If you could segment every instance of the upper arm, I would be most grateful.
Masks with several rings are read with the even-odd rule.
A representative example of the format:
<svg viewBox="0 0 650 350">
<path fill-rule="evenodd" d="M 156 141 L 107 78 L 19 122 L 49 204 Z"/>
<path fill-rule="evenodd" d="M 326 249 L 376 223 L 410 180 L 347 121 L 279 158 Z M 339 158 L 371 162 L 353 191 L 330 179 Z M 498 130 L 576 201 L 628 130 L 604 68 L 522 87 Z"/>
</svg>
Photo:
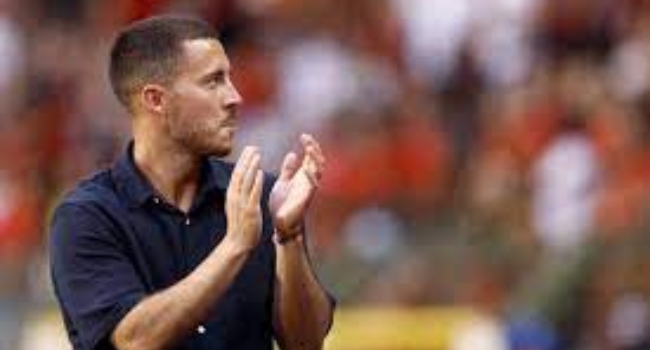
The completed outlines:
<svg viewBox="0 0 650 350">
<path fill-rule="evenodd" d="M 60 304 L 70 321 L 70 332 L 75 334 L 78 343 L 88 350 L 96 348 L 108 339 L 117 324 L 145 295 L 145 288 L 126 250 L 127 245 L 117 227 L 100 211 L 90 205 L 66 204 L 57 209 L 51 225 L 50 248 L 51 270 L 55 291 Z"/>
</svg>

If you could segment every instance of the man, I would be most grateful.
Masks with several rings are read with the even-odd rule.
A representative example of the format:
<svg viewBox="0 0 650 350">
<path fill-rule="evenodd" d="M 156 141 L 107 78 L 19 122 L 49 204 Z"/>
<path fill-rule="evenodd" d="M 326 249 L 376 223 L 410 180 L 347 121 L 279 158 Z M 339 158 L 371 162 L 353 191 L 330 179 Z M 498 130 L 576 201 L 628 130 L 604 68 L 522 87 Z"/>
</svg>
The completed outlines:
<svg viewBox="0 0 650 350">
<path fill-rule="evenodd" d="M 209 26 L 199 20 L 174 17 L 157 17 L 133 23 L 119 35 L 111 51 L 110 74 L 112 86 L 118 98 L 128 110 L 132 119 L 133 142 L 113 167 L 84 181 L 66 197 L 56 210 L 52 223 L 50 247 L 53 283 L 73 349 L 272 349 L 272 338 L 284 349 L 320 349 L 331 324 L 334 305 L 313 274 L 304 242 L 304 218 L 323 170 L 324 158 L 317 142 L 310 135 L 301 135 L 303 157 L 290 152 L 284 159 L 278 179 L 274 182 L 260 170 L 260 150 L 246 146 L 234 167 L 209 156 L 223 157 L 231 152 L 236 124 L 236 110 L 242 99 L 230 80 L 230 64 L 222 46 Z"/>
</svg>

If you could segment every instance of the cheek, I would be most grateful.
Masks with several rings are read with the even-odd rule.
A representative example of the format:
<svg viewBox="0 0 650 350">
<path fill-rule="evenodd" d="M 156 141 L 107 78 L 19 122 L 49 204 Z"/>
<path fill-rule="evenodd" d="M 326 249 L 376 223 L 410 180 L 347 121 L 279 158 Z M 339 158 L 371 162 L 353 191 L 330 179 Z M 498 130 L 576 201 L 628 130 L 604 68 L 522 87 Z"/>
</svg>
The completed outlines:
<svg viewBox="0 0 650 350">
<path fill-rule="evenodd" d="M 176 112 L 170 116 L 168 124 L 170 129 L 170 133 L 175 139 L 180 140 L 196 142 L 206 138 L 213 138 L 220 135 L 222 127 L 220 118 L 214 116 L 207 107 L 202 108 L 202 105 L 193 104 L 186 106 L 179 106 Z"/>
<path fill-rule="evenodd" d="M 205 114 L 208 109 L 211 108 L 211 105 L 208 98 L 202 96 L 190 95 L 183 98 L 178 102 L 178 108 L 184 117 L 189 117 L 197 115 Z"/>
<path fill-rule="evenodd" d="M 212 93 L 195 89 L 191 91 L 184 91 L 175 98 L 170 105 L 170 127 L 172 127 L 172 132 L 181 133 L 186 135 L 204 132 L 213 132 L 220 128 L 223 118 L 222 113 L 219 107 L 219 98 L 216 93 Z"/>
<path fill-rule="evenodd" d="M 212 92 L 203 88 L 194 85 L 186 86 L 178 89 L 172 101 L 176 106 L 186 114 L 191 114 L 213 108 L 216 103 L 216 98 Z"/>
</svg>

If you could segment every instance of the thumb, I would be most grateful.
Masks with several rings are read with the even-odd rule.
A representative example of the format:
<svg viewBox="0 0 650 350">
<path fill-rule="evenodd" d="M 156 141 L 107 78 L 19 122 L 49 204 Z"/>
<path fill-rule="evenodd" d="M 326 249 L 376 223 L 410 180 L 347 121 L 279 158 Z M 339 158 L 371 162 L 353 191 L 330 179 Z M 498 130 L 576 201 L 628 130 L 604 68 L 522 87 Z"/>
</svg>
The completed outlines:
<svg viewBox="0 0 650 350">
<path fill-rule="evenodd" d="M 296 153 L 290 152 L 285 156 L 283 161 L 279 177 L 279 181 L 286 181 L 292 178 L 296 172 L 299 168 L 299 164 Z"/>
</svg>

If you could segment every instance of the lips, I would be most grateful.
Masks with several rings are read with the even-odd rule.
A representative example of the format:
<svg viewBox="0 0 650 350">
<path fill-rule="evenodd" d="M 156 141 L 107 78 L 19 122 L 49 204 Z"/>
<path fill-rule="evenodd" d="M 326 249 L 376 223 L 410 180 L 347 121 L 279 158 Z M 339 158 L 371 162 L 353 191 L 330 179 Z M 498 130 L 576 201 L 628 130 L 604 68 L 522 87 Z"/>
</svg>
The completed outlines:
<svg viewBox="0 0 650 350">
<path fill-rule="evenodd" d="M 226 122 L 222 123 L 222 127 L 227 128 L 233 128 L 233 129 L 237 127 L 236 123 L 233 121 L 224 121 Z"/>
</svg>

